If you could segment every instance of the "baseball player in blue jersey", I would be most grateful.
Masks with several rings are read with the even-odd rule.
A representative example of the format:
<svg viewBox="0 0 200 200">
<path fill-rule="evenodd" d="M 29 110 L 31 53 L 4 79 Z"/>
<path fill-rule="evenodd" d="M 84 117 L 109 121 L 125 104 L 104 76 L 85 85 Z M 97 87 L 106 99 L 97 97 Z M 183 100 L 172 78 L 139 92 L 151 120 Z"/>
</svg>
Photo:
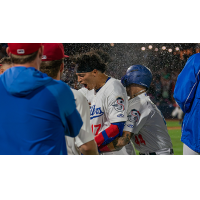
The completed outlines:
<svg viewBox="0 0 200 200">
<path fill-rule="evenodd" d="M 67 154 L 65 139 L 65 135 L 73 137 L 77 136 L 82 125 L 82 121 L 80 115 L 76 109 L 76 107 L 73 94 L 68 86 L 64 83 L 54 80 L 38 70 L 39 70 L 40 65 L 43 52 L 43 46 L 39 43 L 9 43 L 7 51 L 11 58 L 13 65 L 11 68 L 6 70 L 0 77 L 0 91 L 1 95 L 0 102 L 0 155 L 24 155 L 33 154 L 38 155 L 43 154 Z M 64 56 L 64 53 L 60 58 L 61 60 Z"/>
<path fill-rule="evenodd" d="M 185 66 L 179 75 L 176 83 L 174 93 L 174 97 L 176 101 L 182 110 L 185 114 L 182 125 L 182 133 L 181 140 L 184 144 L 183 145 L 183 155 L 199 155 L 200 153 L 200 97 L 200 86 L 199 82 L 200 78 L 200 53 L 199 53 L 192 55 L 188 60 Z"/>
</svg>

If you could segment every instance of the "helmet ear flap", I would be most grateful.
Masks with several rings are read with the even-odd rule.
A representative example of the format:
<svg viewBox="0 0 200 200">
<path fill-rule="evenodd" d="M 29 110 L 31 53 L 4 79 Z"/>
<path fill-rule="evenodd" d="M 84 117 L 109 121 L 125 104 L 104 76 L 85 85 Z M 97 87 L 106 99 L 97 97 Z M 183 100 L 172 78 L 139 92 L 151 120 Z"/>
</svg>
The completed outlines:
<svg viewBox="0 0 200 200">
<path fill-rule="evenodd" d="M 128 80 L 127 79 L 126 74 L 123 78 L 122 76 L 121 82 L 124 87 L 127 87 Z"/>
<path fill-rule="evenodd" d="M 126 87 L 128 86 L 128 82 L 127 77 L 124 81 L 125 88 Z"/>
</svg>

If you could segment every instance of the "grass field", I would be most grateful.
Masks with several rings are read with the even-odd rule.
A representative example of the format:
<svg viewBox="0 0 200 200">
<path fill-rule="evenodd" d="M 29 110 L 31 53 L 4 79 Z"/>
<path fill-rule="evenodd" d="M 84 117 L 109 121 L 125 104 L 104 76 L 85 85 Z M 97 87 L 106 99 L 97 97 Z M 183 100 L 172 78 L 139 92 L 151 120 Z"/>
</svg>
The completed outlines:
<svg viewBox="0 0 200 200">
<path fill-rule="evenodd" d="M 174 154 L 175 155 L 183 155 L 183 143 L 180 141 L 181 137 L 181 131 L 180 127 L 179 129 L 177 128 L 182 126 L 179 123 L 179 121 L 170 120 L 166 120 L 168 129 L 168 132 L 171 138 L 173 146 Z M 136 152 L 137 156 L 139 153 L 137 150 Z M 173 128 L 175 129 L 172 129 Z"/>
<path fill-rule="evenodd" d="M 174 155 L 183 155 L 183 143 L 180 141 L 181 137 L 181 129 L 176 129 L 172 130 L 168 130 L 168 132 L 171 138 L 173 146 L 174 151 Z M 165 122 L 167 122 L 167 126 L 168 128 L 173 127 L 181 127 L 181 126 L 178 121 L 174 121 L 168 120 Z"/>
</svg>

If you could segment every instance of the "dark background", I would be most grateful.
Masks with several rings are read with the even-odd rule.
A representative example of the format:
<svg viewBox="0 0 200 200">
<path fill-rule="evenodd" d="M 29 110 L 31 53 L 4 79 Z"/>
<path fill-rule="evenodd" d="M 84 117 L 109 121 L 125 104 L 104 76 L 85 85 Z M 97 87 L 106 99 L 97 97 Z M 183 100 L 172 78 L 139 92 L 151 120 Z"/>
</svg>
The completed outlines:
<svg viewBox="0 0 200 200">
<path fill-rule="evenodd" d="M 162 112 L 165 118 L 172 118 L 171 113 L 176 106 L 175 102 L 173 98 L 173 93 L 175 85 L 178 75 L 181 71 L 186 63 L 188 58 L 192 55 L 200 52 L 200 43 L 63 43 L 66 55 L 70 56 L 65 63 L 65 70 L 62 79 L 73 88 L 78 89 L 82 87 L 82 86 L 78 84 L 76 75 L 75 74 L 75 67 L 71 59 L 74 55 L 89 51 L 92 49 L 99 49 L 103 50 L 108 53 L 111 59 L 111 62 L 109 62 L 107 67 L 106 74 L 115 78 L 120 79 L 125 74 L 128 67 L 135 64 L 139 64 L 144 65 L 151 69 L 153 76 L 153 80 L 149 89 L 148 94 L 153 102 L 157 105 Z M 6 51 L 7 43 L 0 43 L 0 59 L 6 56 Z"/>
</svg>

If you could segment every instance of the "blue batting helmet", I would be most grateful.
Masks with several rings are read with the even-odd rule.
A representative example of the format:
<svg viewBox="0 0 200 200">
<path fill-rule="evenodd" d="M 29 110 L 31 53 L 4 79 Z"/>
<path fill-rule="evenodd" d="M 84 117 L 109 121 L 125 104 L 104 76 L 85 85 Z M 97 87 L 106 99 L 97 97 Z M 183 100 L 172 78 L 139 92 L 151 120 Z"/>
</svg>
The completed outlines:
<svg viewBox="0 0 200 200">
<path fill-rule="evenodd" d="M 130 67 L 129 67 L 127 71 L 125 76 L 122 77 L 121 82 L 122 83 L 124 87 L 128 87 L 129 85 L 133 83 L 136 84 L 147 87 L 147 89 L 149 88 L 152 80 L 152 74 L 149 68 L 146 67 L 141 65 L 134 65 Z"/>
</svg>

